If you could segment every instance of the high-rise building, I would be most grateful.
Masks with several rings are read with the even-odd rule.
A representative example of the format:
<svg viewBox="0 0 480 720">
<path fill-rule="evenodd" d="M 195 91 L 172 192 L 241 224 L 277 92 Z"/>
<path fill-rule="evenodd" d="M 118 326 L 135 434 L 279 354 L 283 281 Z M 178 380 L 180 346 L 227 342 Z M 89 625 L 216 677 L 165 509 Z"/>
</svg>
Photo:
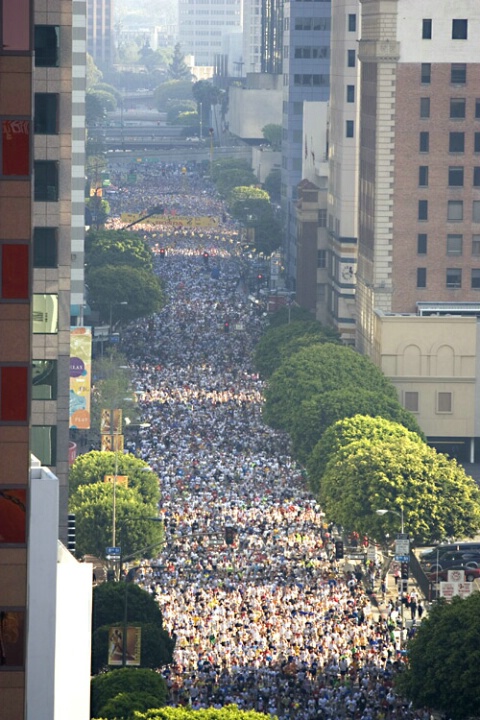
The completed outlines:
<svg viewBox="0 0 480 720">
<path fill-rule="evenodd" d="M 242 12 L 243 0 L 205 0 L 201 2 L 185 0 L 179 0 L 178 9 L 178 39 L 185 54 L 194 56 L 194 66 L 215 66 L 215 56 L 222 54 L 222 37 L 242 27 Z"/>
<path fill-rule="evenodd" d="M 330 88 L 330 50 L 331 6 L 330 2 L 285 2 L 283 9 L 283 113 L 282 171 L 282 210 L 285 226 L 284 252 L 287 280 L 290 288 L 295 290 L 296 278 L 296 242 L 297 238 L 295 205 L 297 198 L 297 187 L 302 178 L 302 158 L 305 153 L 303 145 L 303 101 L 317 101 L 328 100 Z"/>
<path fill-rule="evenodd" d="M 114 41 L 113 0 L 87 0 L 87 50 L 94 60 L 97 65 L 101 68 L 109 68 L 113 62 L 114 54 Z"/>
<path fill-rule="evenodd" d="M 242 23 L 243 31 L 243 58 L 242 77 L 249 73 L 257 73 L 261 71 L 262 45 L 262 4 L 261 0 L 243 0 L 243 19 Z"/>
<path fill-rule="evenodd" d="M 282 74 L 283 70 L 283 18 L 284 0 L 262 0 L 261 13 L 262 18 L 261 35 L 261 72 L 272 74 Z"/>
</svg>

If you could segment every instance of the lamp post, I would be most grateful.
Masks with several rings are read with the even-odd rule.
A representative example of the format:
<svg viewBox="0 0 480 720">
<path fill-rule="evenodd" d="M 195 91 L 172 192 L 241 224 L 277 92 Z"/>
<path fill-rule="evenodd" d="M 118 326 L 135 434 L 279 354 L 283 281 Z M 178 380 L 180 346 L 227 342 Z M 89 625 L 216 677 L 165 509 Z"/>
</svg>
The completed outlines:
<svg viewBox="0 0 480 720">
<path fill-rule="evenodd" d="M 400 600 L 401 624 L 400 637 L 399 648 L 402 649 L 403 642 L 404 622 L 404 605 L 403 601 L 404 585 L 404 581 L 402 577 L 400 577 L 400 588 L 399 592 Z M 388 513 L 393 514 L 400 518 L 401 522 L 401 535 L 403 540 L 404 533 L 404 516 L 403 507 L 401 507 L 401 511 L 399 512 L 395 510 L 387 509 L 377 509 L 376 512 L 377 515 L 382 516 Z M 407 575 L 406 586 L 406 590 L 408 590 L 408 577 Z"/>
<path fill-rule="evenodd" d="M 110 335 L 112 335 L 112 325 L 113 307 L 116 306 L 127 306 L 129 302 L 125 301 L 122 301 L 118 302 L 110 302 L 109 305 L 109 321 Z"/>
</svg>

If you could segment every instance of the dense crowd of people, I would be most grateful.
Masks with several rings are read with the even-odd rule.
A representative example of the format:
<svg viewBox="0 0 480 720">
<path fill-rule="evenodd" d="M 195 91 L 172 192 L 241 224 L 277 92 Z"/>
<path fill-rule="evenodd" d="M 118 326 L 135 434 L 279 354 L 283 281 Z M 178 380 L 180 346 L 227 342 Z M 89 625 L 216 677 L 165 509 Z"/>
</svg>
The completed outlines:
<svg viewBox="0 0 480 720">
<path fill-rule="evenodd" d="M 163 255 L 158 254 L 158 228 L 142 227 L 141 231 L 156 251 L 156 270 L 165 284 L 168 302 L 160 314 L 127 329 L 122 345 L 130 360 L 144 427 L 126 448 L 147 462 L 159 476 L 162 496 L 160 512 L 165 524 L 166 541 L 161 555 L 136 577 L 158 600 L 166 628 L 177 638 L 173 664 L 163 670 L 169 689 L 169 704 L 195 708 L 220 707 L 231 704 L 276 715 L 282 720 L 301 720 L 353 718 L 360 720 L 430 718 L 429 711 L 416 712 L 393 690 L 393 680 L 405 660 L 399 641 L 398 608 L 393 601 L 382 615 L 374 608 L 358 574 L 347 572 L 335 559 L 333 540 L 334 526 L 326 524 L 322 511 L 306 487 L 304 473 L 290 458 L 288 438 L 262 424 L 263 384 L 252 365 L 252 351 L 268 320 L 245 291 L 245 263 L 228 237 L 233 228 L 227 217 L 215 231 L 171 234 L 164 228 Z M 139 211 L 158 202 L 154 190 L 190 186 L 180 199 L 181 211 L 202 216 L 215 210 L 220 218 L 226 214 L 213 189 L 191 171 L 186 181 L 178 167 L 165 172 L 160 166 L 155 175 L 158 185 L 150 178 L 122 199 L 122 208 Z"/>
</svg>

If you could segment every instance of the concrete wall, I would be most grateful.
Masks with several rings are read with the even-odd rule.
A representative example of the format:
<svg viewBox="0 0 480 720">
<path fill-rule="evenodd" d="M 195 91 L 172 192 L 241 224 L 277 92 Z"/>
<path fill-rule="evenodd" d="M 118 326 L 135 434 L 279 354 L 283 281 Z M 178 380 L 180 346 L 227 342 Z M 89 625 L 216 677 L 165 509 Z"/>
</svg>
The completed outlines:
<svg viewBox="0 0 480 720">
<path fill-rule="evenodd" d="M 278 90 L 245 89 L 240 87 L 230 87 L 229 92 L 229 108 L 227 116 L 228 127 L 230 132 L 240 138 L 251 139 L 263 139 L 262 127 L 271 123 L 280 125 L 282 121 L 282 92 Z"/>
</svg>

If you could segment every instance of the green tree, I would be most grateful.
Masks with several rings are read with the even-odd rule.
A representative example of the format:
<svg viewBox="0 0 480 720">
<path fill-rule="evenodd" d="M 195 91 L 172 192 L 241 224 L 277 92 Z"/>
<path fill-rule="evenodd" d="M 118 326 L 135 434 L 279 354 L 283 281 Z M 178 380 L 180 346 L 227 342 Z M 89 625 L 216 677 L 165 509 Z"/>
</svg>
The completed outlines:
<svg viewBox="0 0 480 720">
<path fill-rule="evenodd" d="M 130 616 L 130 607 L 128 603 L 127 608 L 128 624 L 141 628 L 141 641 L 140 664 L 142 668 L 157 669 L 172 662 L 172 656 L 175 642 L 165 630 L 156 625 L 147 623 L 140 618 L 133 620 Z M 98 673 L 108 666 L 108 650 L 109 628 L 113 626 L 122 628 L 123 620 L 99 628 L 92 635 L 92 673 Z M 131 582 L 114 584 L 132 588 Z M 146 709 L 153 706 L 149 705 Z"/>
<path fill-rule="evenodd" d="M 93 591 L 93 610 L 92 614 L 93 622 L 92 627 L 93 631 L 105 626 L 117 623 L 124 620 L 125 598 L 127 592 L 128 612 L 128 619 L 131 625 L 137 622 L 144 622 L 150 625 L 163 629 L 163 617 L 158 604 L 151 594 L 147 592 L 137 585 L 129 582 L 122 583 L 103 583 L 95 587 Z"/>
<path fill-rule="evenodd" d="M 167 102 L 174 100 L 192 100 L 192 81 L 187 79 L 188 80 L 170 80 L 157 86 L 154 91 L 154 99 L 155 105 L 159 111 L 165 111 L 167 108 Z"/>
<path fill-rule="evenodd" d="M 412 701 L 414 708 L 429 707 L 436 711 L 436 714 L 456 720 L 466 720 L 477 717 L 480 700 L 477 673 L 480 660 L 480 593 L 475 592 L 465 600 L 455 596 L 450 603 L 443 601 L 436 603 L 418 628 L 413 638 L 408 642 L 408 663 L 404 672 L 397 676 L 394 688 Z"/>
<path fill-rule="evenodd" d="M 157 506 L 160 499 L 160 494 L 158 477 L 144 461 L 129 453 L 118 453 L 116 458 L 114 452 L 92 451 L 77 457 L 70 469 L 69 478 L 70 491 L 74 492 L 81 486 L 104 482 L 105 475 L 114 475 L 115 464 L 117 464 L 117 475 L 128 476 L 128 487 L 137 491 L 143 502 L 150 506 Z"/>
<path fill-rule="evenodd" d="M 102 122 L 104 119 L 106 114 L 106 110 L 103 103 L 101 102 L 101 98 L 96 94 L 92 92 L 87 92 L 85 98 L 85 108 L 86 124 L 87 128 Z"/>
<path fill-rule="evenodd" d="M 96 268 L 89 268 L 87 276 L 87 282 L 89 289 L 89 302 L 92 308 L 98 311 L 102 320 L 109 323 L 111 316 L 114 323 L 121 322 L 127 322 L 159 312 L 164 305 L 164 296 L 161 282 L 153 273 L 139 268 L 122 265 L 108 265 Z"/>
<path fill-rule="evenodd" d="M 271 327 L 263 335 L 255 348 L 254 357 L 255 367 L 263 378 L 269 378 L 274 371 L 279 367 L 284 360 L 299 349 L 296 343 L 308 340 L 308 344 L 316 342 L 332 342 L 339 343 L 339 336 L 335 330 L 323 326 L 310 315 L 310 319 L 306 321 L 292 322 L 290 324 Z"/>
<path fill-rule="evenodd" d="M 277 168 L 273 168 L 269 173 L 266 178 L 264 184 L 264 188 L 269 194 L 272 200 L 272 201 L 279 202 L 281 198 L 281 171 Z"/>
<path fill-rule="evenodd" d="M 223 160 L 213 161 L 210 174 L 217 190 L 222 196 L 227 197 L 235 187 L 256 185 L 256 178 L 249 164 L 245 161 L 224 158 Z"/>
<path fill-rule="evenodd" d="M 87 52 L 86 59 L 86 87 L 87 93 L 102 80 L 103 74 L 96 65 L 91 55 Z"/>
<path fill-rule="evenodd" d="M 329 426 L 340 420 L 358 415 L 365 415 L 373 417 L 381 417 L 403 425 L 423 438 L 423 433 L 413 414 L 403 408 L 396 399 L 372 390 L 345 388 L 314 396 L 303 401 L 301 408 L 291 433 L 292 444 L 294 455 L 300 462 L 305 463 L 313 449 Z"/>
<path fill-rule="evenodd" d="M 267 715 L 253 710 L 249 711 L 239 709 L 237 705 L 228 705 L 218 709 L 211 707 L 198 710 L 192 710 L 186 707 L 164 707 L 160 709 L 152 709 L 145 713 L 138 713 L 136 720 L 277 720 L 277 716 Z"/>
<path fill-rule="evenodd" d="M 100 196 L 95 195 L 86 200 L 86 205 L 91 215 L 91 225 L 97 229 L 97 230 L 105 224 L 110 214 L 110 208 L 109 203 Z"/>
<path fill-rule="evenodd" d="M 98 232 L 92 231 L 87 234 L 85 242 L 86 261 L 87 267 L 126 265 L 153 272 L 153 255 L 148 245 L 137 233 L 120 230 L 103 230 Z"/>
<path fill-rule="evenodd" d="M 375 510 L 385 508 L 395 510 L 399 515 L 403 511 L 405 530 L 419 544 L 431 543 L 447 536 L 463 537 L 475 535 L 480 526 L 480 492 L 474 482 L 455 461 L 450 460 L 427 445 L 415 434 L 395 423 L 391 423 L 391 435 L 381 435 L 382 429 L 388 431 L 388 420 L 363 418 L 373 424 L 378 423 L 379 438 L 365 436 L 342 446 L 331 456 L 321 479 L 318 497 L 327 516 L 348 529 L 352 529 L 379 540 L 399 530 L 399 519 L 392 513 L 379 517 Z M 358 418 L 343 421 L 345 426 Z"/>
<path fill-rule="evenodd" d="M 289 431 L 294 427 L 302 402 L 310 397 L 343 387 L 373 389 L 395 398 L 396 391 L 393 385 L 370 360 L 347 347 L 329 343 L 308 346 L 286 359 L 270 378 L 265 394 L 265 403 L 263 413 L 265 421 L 273 427 Z"/>
<path fill-rule="evenodd" d="M 262 128 L 262 133 L 264 137 L 270 144 L 274 150 L 280 150 L 282 141 L 282 126 L 278 124 L 269 123 Z"/>
<path fill-rule="evenodd" d="M 287 305 L 281 308 L 269 316 L 269 323 L 268 325 L 269 329 L 282 325 L 291 324 L 295 322 L 311 322 L 315 319 L 312 312 L 294 303 L 293 303 L 289 309 Z"/>
<path fill-rule="evenodd" d="M 196 105 L 194 101 L 186 99 L 184 100 L 171 100 L 166 103 L 167 122 L 175 124 L 180 114 L 194 111 L 196 114 Z M 196 123 L 198 123 L 198 114 Z"/>
<path fill-rule="evenodd" d="M 214 85 L 210 80 L 200 80 L 192 84 L 192 90 L 193 96 L 197 104 L 197 110 L 199 117 L 201 117 L 204 127 L 208 125 L 210 114 L 210 110 L 212 106 L 220 103 L 222 95 L 221 90 Z"/>
<path fill-rule="evenodd" d="M 175 43 L 173 56 L 168 68 L 168 75 L 173 80 L 191 79 L 191 72 L 185 62 L 180 43 Z"/>
<path fill-rule="evenodd" d="M 272 210 L 268 193 L 260 188 L 253 186 L 236 186 L 231 191 L 228 199 L 231 214 L 242 223 L 254 226 L 256 222 L 264 217 L 272 219 Z"/>
<path fill-rule="evenodd" d="M 98 89 L 95 87 L 86 94 L 95 97 L 99 102 L 103 108 L 104 114 L 108 112 L 114 112 L 117 108 L 117 99 L 114 93 L 103 90 Z"/>
<path fill-rule="evenodd" d="M 113 535 L 113 500 L 115 491 L 115 517 L 116 539 L 124 556 L 141 557 L 152 557 L 155 550 L 159 552 L 163 539 L 163 530 L 160 522 L 153 521 L 158 517 L 158 506 L 151 504 L 145 504 L 138 490 L 117 483 L 115 489 L 113 483 L 96 483 L 87 485 L 80 485 L 69 498 L 69 509 L 76 517 L 76 552 L 79 556 L 92 555 L 101 558 L 105 556 L 105 549 L 111 546 Z"/>
<path fill-rule="evenodd" d="M 132 695 L 138 694 L 152 696 L 153 707 L 162 707 L 166 702 L 168 693 L 165 681 L 161 675 L 153 670 L 145 669 L 122 668 L 93 677 L 91 685 L 91 717 L 100 716 L 105 705 L 119 695 L 125 693 Z"/>
</svg>

